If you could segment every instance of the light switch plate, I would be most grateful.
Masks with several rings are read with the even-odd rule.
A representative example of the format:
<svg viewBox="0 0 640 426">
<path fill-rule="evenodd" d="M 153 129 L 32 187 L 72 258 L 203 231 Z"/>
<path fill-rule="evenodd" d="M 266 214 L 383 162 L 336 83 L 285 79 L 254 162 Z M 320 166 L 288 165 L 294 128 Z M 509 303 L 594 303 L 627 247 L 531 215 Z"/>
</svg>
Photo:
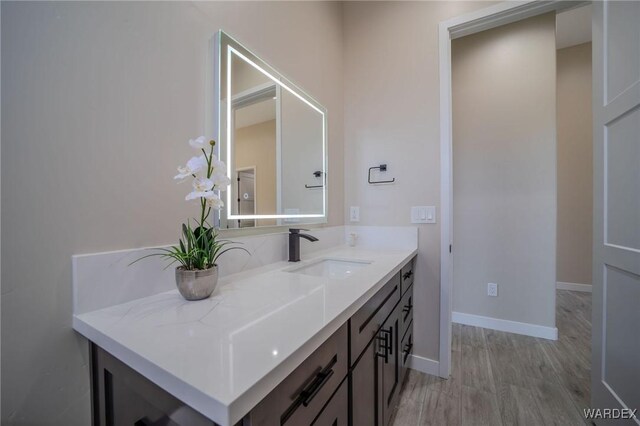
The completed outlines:
<svg viewBox="0 0 640 426">
<path fill-rule="evenodd" d="M 497 297 L 498 295 L 498 284 L 496 283 L 488 283 L 487 291 L 487 295 L 493 297 Z"/>
<path fill-rule="evenodd" d="M 353 222 L 359 222 L 360 220 L 359 211 L 359 207 L 357 206 L 351 206 L 350 209 L 350 221 Z"/>
<path fill-rule="evenodd" d="M 436 215 L 435 206 L 413 206 L 411 209 L 411 223 L 436 223 Z"/>
</svg>

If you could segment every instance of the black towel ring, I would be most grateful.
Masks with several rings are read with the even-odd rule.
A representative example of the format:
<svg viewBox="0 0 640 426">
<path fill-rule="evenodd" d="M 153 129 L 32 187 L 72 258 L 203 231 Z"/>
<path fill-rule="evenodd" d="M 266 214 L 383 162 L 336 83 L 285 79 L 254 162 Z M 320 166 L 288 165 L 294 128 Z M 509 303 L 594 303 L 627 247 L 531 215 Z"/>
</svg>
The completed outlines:
<svg viewBox="0 0 640 426">
<path fill-rule="evenodd" d="M 372 181 L 371 178 L 371 171 L 375 169 L 379 169 L 382 173 L 387 171 L 387 164 L 381 164 L 378 166 L 374 167 L 370 167 L 368 173 L 368 183 L 371 184 L 378 184 L 391 183 L 395 182 L 395 178 L 390 179 L 392 180 L 376 181 Z"/>
</svg>

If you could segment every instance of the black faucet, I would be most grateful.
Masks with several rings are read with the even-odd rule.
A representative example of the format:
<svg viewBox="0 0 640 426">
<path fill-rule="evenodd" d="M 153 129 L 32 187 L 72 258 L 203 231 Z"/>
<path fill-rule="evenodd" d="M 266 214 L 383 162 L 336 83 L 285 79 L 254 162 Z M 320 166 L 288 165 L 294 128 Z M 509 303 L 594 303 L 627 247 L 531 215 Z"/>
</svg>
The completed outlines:
<svg viewBox="0 0 640 426">
<path fill-rule="evenodd" d="M 300 231 L 310 231 L 307 229 L 303 229 L 289 228 L 289 262 L 296 262 L 300 261 L 300 238 L 304 238 L 311 242 L 318 241 L 318 239 L 312 235 L 300 233 Z"/>
</svg>

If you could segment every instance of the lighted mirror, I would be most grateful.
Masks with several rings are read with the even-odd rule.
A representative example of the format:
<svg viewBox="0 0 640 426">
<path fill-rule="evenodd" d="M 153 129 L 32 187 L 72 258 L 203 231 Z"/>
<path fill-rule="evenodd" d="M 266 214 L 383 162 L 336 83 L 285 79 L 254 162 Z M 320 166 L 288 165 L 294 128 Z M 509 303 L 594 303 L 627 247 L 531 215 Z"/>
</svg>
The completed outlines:
<svg viewBox="0 0 640 426">
<path fill-rule="evenodd" d="M 325 222 L 327 209 L 326 109 L 312 97 L 228 35 L 221 31 L 216 38 L 216 91 L 218 126 L 219 156 L 228 164 L 229 176 L 232 182 L 229 190 L 223 194 L 225 205 L 220 214 L 220 228 L 240 228 Z"/>
</svg>

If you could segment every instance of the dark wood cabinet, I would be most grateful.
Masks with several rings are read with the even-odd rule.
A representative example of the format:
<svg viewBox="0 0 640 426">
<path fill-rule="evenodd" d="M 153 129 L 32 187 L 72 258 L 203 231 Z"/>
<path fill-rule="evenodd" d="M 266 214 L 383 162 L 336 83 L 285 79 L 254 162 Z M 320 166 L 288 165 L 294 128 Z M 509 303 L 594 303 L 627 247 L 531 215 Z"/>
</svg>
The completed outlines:
<svg viewBox="0 0 640 426">
<path fill-rule="evenodd" d="M 342 326 L 244 417 L 236 426 L 288 425 L 337 426 L 388 426 L 399 399 L 400 389 L 410 362 L 413 345 L 413 259 L 396 274 Z M 151 382 L 93 343 L 91 347 L 93 425 L 98 426 L 180 426 L 217 426 L 213 422 Z"/>
<path fill-rule="evenodd" d="M 389 425 L 398 401 L 401 385 L 405 377 L 413 347 L 412 327 L 413 309 L 413 276 L 407 276 L 401 301 L 387 295 L 394 294 L 395 289 L 400 290 L 397 285 L 403 282 L 402 275 L 398 274 L 375 295 L 382 294 L 377 300 L 391 305 L 363 306 L 369 312 L 386 312 L 387 316 L 375 330 L 373 338 L 368 341 L 365 350 L 360 354 L 358 350 L 359 341 L 353 338 L 354 334 L 359 332 L 361 323 L 353 321 L 367 316 L 357 314 L 352 317 L 350 326 L 352 339 L 351 358 L 356 360 L 351 372 L 351 382 L 352 426 L 362 425 L 383 426 Z M 407 270 L 403 268 L 405 275 Z"/>
<path fill-rule="evenodd" d="M 208 419 L 168 393 L 96 345 L 92 343 L 90 349 L 92 364 L 92 400 L 93 426 L 178 426 L 182 425 L 205 426 L 215 426 L 214 422 Z"/>
</svg>

